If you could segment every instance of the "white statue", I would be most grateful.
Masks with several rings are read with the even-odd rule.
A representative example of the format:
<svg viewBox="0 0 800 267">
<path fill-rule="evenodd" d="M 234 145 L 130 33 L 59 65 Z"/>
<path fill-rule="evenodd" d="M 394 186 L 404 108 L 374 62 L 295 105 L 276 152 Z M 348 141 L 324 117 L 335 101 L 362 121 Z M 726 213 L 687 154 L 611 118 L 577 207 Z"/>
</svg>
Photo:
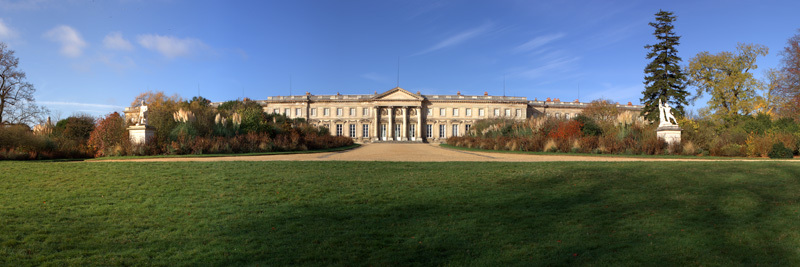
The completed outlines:
<svg viewBox="0 0 800 267">
<path fill-rule="evenodd" d="M 138 123 L 137 121 L 136 125 L 147 125 L 148 107 L 145 105 L 143 99 L 139 108 L 139 114 Z"/>
<path fill-rule="evenodd" d="M 667 104 L 669 103 L 663 103 L 659 98 L 660 123 L 659 126 L 677 126 L 677 120 L 671 112 L 671 107 Z"/>
</svg>

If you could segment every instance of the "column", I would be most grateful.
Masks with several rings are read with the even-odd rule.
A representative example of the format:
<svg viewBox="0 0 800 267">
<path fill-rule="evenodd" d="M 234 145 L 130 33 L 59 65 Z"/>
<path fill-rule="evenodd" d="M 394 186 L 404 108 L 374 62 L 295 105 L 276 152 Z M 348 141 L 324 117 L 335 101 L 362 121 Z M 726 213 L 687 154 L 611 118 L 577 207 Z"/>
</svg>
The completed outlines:
<svg viewBox="0 0 800 267">
<path fill-rule="evenodd" d="M 388 108 L 388 116 L 387 135 L 387 140 L 394 140 L 394 130 L 393 126 L 394 112 L 394 108 L 395 107 L 391 106 L 386 108 Z"/>
<path fill-rule="evenodd" d="M 403 116 L 403 124 L 401 128 L 401 140 L 406 141 L 408 141 L 408 107 L 404 107 L 402 108 Z"/>
<path fill-rule="evenodd" d="M 372 135 L 373 140 L 380 140 L 380 128 L 379 130 L 380 124 L 380 107 L 375 105 L 374 110 L 374 117 L 375 119 L 371 126 L 370 132 L 373 132 L 373 137 Z"/>
<path fill-rule="evenodd" d="M 421 117 L 422 111 L 422 107 L 418 107 L 417 110 L 418 110 L 417 115 L 417 124 L 415 136 L 417 141 L 421 141 L 423 137 L 421 133 L 422 133 L 422 130 L 421 130 L 423 126 Z"/>
</svg>

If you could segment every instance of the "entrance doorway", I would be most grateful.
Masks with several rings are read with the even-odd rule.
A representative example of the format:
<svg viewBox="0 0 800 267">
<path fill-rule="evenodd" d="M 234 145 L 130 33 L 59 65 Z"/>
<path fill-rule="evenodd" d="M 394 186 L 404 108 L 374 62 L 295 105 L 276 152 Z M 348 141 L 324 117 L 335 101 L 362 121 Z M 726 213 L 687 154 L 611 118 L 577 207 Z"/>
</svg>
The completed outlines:
<svg viewBox="0 0 800 267">
<path fill-rule="evenodd" d="M 380 137 L 382 141 L 386 141 L 387 139 L 386 137 L 387 133 L 386 124 L 381 124 L 380 131 Z"/>
<path fill-rule="evenodd" d="M 401 139 L 401 134 L 400 136 L 401 130 L 401 125 L 397 124 L 395 125 L 395 129 L 394 140 L 396 141 L 400 141 Z"/>
<path fill-rule="evenodd" d="M 409 133 L 411 141 L 415 141 L 416 139 L 416 124 L 411 124 L 409 125 L 410 129 L 410 133 Z"/>
</svg>

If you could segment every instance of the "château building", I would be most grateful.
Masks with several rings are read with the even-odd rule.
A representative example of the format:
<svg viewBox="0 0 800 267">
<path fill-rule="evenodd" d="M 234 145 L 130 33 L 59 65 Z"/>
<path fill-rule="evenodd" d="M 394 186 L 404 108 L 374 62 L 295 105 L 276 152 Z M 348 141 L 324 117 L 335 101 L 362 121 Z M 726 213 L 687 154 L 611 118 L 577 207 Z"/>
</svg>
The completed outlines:
<svg viewBox="0 0 800 267">
<path fill-rule="evenodd" d="M 590 103 L 572 102 L 562 102 L 558 99 L 541 101 L 535 99 L 531 101 L 525 97 L 491 96 L 486 93 L 482 96 L 452 95 L 424 95 L 419 92 L 415 93 L 397 87 L 385 92 L 365 95 L 313 95 L 309 93 L 297 96 L 274 96 L 259 101 L 265 112 L 283 114 L 291 118 L 303 118 L 315 126 L 323 126 L 329 129 L 332 135 L 351 137 L 357 142 L 391 141 L 440 142 L 451 136 L 461 136 L 468 132 L 475 123 L 481 119 L 502 118 L 518 120 L 547 116 L 569 119 L 575 116 L 587 107 Z M 615 106 L 620 110 L 619 122 L 641 120 L 640 113 L 644 106 L 628 104 Z"/>
</svg>

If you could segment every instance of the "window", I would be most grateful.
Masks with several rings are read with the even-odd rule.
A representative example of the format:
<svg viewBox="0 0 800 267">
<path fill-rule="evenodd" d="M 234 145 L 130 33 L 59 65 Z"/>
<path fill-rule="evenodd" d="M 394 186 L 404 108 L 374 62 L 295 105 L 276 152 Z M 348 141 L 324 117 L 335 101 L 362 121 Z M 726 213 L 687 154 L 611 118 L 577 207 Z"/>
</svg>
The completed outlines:
<svg viewBox="0 0 800 267">
<path fill-rule="evenodd" d="M 362 127 L 362 137 L 366 138 L 369 137 L 369 124 L 363 124 Z"/>
<path fill-rule="evenodd" d="M 350 108 L 350 112 L 349 114 L 351 117 L 356 116 L 356 108 Z"/>
<path fill-rule="evenodd" d="M 458 136 L 459 132 L 459 128 L 457 124 L 453 124 L 452 127 L 452 136 Z"/>
<path fill-rule="evenodd" d="M 410 124 L 409 127 L 409 136 L 412 138 L 416 138 L 416 124 Z"/>
<path fill-rule="evenodd" d="M 343 125 L 341 124 L 336 124 L 336 136 L 342 136 L 343 134 Z"/>
<path fill-rule="evenodd" d="M 478 109 L 478 115 L 479 117 L 483 117 L 485 116 L 484 109 L 480 108 L 482 109 Z"/>
<path fill-rule="evenodd" d="M 380 133 L 380 137 L 385 140 L 386 138 L 386 129 L 387 125 L 385 124 L 381 124 Z"/>
<path fill-rule="evenodd" d="M 323 116 L 329 116 L 330 112 L 329 108 L 324 108 L 323 111 Z"/>
<path fill-rule="evenodd" d="M 297 117 L 301 117 L 302 115 L 301 108 L 296 108 L 295 111 L 295 116 Z"/>
<path fill-rule="evenodd" d="M 555 117 L 558 119 L 562 118 L 561 117 L 561 113 L 555 113 Z"/>
<path fill-rule="evenodd" d="M 274 109 L 273 112 L 273 114 L 279 114 L 280 113 L 279 109 Z"/>
<path fill-rule="evenodd" d="M 453 108 L 453 116 L 459 116 L 459 109 L 457 108 Z"/>
<path fill-rule="evenodd" d="M 446 128 L 446 126 L 442 124 L 443 125 L 439 125 L 439 138 L 445 138 Z"/>
<path fill-rule="evenodd" d="M 433 134 L 432 133 L 432 124 L 427 124 L 426 127 L 426 137 L 428 138 L 432 138 Z"/>
<path fill-rule="evenodd" d="M 291 109 L 289 108 L 285 108 L 284 111 L 284 115 L 289 116 L 291 115 Z"/>
<path fill-rule="evenodd" d="M 472 116 L 472 112 L 471 108 L 466 108 L 465 111 L 465 116 Z"/>
<path fill-rule="evenodd" d="M 570 114 L 569 113 L 565 113 L 565 119 L 570 119 Z"/>
<path fill-rule="evenodd" d="M 336 112 L 336 116 L 339 117 L 341 117 L 343 112 L 343 109 L 341 108 L 337 108 Z"/>
<path fill-rule="evenodd" d="M 350 129 L 349 133 L 351 138 L 356 138 L 356 125 L 354 124 L 350 124 L 349 127 Z"/>
<path fill-rule="evenodd" d="M 503 110 L 505 111 L 505 117 L 511 117 L 511 111 L 512 110 L 508 109 Z"/>
<path fill-rule="evenodd" d="M 427 115 L 430 116 L 432 115 L 432 109 L 431 108 L 427 108 Z"/>
<path fill-rule="evenodd" d="M 444 108 L 440 108 L 440 116 L 444 117 L 445 115 L 446 117 L 446 109 Z"/>
<path fill-rule="evenodd" d="M 362 111 L 362 116 L 369 116 L 369 108 L 363 108 Z"/>
<path fill-rule="evenodd" d="M 494 115 L 495 117 L 499 117 L 500 115 L 500 110 L 497 108 L 495 108 L 494 111 Z"/>
<path fill-rule="evenodd" d="M 466 125 L 465 126 L 465 134 L 468 134 L 471 128 L 471 126 L 472 125 L 468 124 Z"/>
<path fill-rule="evenodd" d="M 518 117 L 522 117 L 521 110 L 522 109 L 516 109 L 516 111 L 515 116 Z"/>
<path fill-rule="evenodd" d="M 314 116 L 314 118 L 317 114 L 317 109 L 315 108 L 313 108 L 309 111 L 311 112 L 311 116 Z"/>
</svg>

